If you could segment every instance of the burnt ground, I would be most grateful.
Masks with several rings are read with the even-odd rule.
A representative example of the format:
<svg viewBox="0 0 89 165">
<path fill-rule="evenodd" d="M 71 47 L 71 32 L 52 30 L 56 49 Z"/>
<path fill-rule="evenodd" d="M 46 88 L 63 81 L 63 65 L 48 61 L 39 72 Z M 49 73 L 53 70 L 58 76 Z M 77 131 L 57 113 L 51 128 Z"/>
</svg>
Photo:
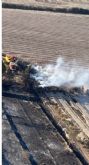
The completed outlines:
<svg viewBox="0 0 89 165">
<path fill-rule="evenodd" d="M 88 111 L 89 101 L 89 97 L 88 92 L 85 96 L 82 92 L 76 91 L 69 92 L 65 90 L 56 88 L 47 88 L 43 89 L 33 85 L 28 89 L 28 92 L 24 91 L 24 88 L 20 89 L 13 85 L 7 89 L 3 88 L 3 101 L 2 106 L 3 118 L 2 122 L 3 130 L 3 165 L 6 161 L 10 164 L 50 164 L 48 165 L 55 164 L 62 164 L 66 165 L 73 164 L 88 164 L 89 159 L 89 115 Z M 82 105 L 80 101 L 80 96 L 84 101 Z"/>
<path fill-rule="evenodd" d="M 3 148 L 4 162 L 5 164 L 5 159 L 12 164 L 61 164 L 81 164 L 72 151 L 64 140 L 50 121 L 44 113 L 42 109 L 36 101 L 36 99 L 34 102 L 29 100 L 29 101 L 13 98 L 8 97 L 3 97 Z"/>
<path fill-rule="evenodd" d="M 54 88 L 47 88 L 43 89 L 36 87 L 32 86 L 30 90 L 26 91 L 22 88 L 17 90 L 15 85 L 14 88 L 3 89 L 3 99 L 2 108 L 3 116 L 2 122 L 3 130 L 3 164 L 43 164 L 51 165 L 52 164 L 64 165 L 83 164 L 89 164 L 89 93 L 85 94 L 80 91 L 80 92 L 67 91 Z M 83 65 L 84 67 L 88 67 L 89 61 L 88 54 L 89 50 L 88 43 L 89 36 L 88 25 L 89 16 L 72 15 L 51 13 L 32 11 L 26 11 L 7 9 L 3 9 L 3 52 L 8 52 L 9 51 L 20 57 L 33 63 L 37 62 L 43 64 L 47 63 L 52 62 L 58 57 L 62 55 L 66 61 L 71 61 L 76 58 L 78 65 Z"/>
</svg>

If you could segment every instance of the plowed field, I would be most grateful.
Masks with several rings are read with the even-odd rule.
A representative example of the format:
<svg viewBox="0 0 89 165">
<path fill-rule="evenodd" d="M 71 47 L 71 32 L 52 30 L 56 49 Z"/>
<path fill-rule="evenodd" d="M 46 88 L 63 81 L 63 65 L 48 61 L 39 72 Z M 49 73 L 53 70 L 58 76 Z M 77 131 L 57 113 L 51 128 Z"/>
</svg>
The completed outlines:
<svg viewBox="0 0 89 165">
<path fill-rule="evenodd" d="M 61 56 L 66 58 L 64 59 L 68 61 L 70 60 L 72 61 L 73 59 L 77 61 L 78 65 L 83 65 L 88 68 L 89 60 L 89 16 L 78 15 L 68 14 L 52 13 L 48 12 L 30 11 L 17 10 L 9 9 L 3 9 L 3 46 L 3 52 L 7 52 L 9 51 L 14 53 L 18 56 L 32 62 L 45 63 L 53 62 L 55 60 Z"/>
</svg>

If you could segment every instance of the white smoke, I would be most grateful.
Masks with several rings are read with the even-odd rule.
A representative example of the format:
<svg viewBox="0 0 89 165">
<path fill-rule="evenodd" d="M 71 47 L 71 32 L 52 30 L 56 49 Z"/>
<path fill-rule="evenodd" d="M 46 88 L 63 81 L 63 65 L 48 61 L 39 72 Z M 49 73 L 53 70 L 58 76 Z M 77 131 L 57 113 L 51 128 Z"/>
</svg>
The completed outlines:
<svg viewBox="0 0 89 165">
<path fill-rule="evenodd" d="M 58 58 L 55 64 L 49 64 L 43 67 L 41 66 L 35 66 L 35 68 L 37 72 L 34 77 L 40 84 L 40 86 L 45 87 L 50 86 L 54 86 L 58 87 L 63 86 L 74 87 L 78 87 L 87 86 L 88 89 L 89 87 L 89 69 L 85 69 L 81 67 L 78 67 L 75 63 L 75 62 L 70 63 L 66 63 L 63 59 L 64 58 Z"/>
</svg>

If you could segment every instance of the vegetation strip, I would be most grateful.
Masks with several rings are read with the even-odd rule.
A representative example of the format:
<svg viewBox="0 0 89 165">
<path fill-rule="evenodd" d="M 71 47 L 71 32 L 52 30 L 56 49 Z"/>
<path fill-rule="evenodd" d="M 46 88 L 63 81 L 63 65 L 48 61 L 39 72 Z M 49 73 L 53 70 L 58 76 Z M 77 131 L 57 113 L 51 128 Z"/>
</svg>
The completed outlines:
<svg viewBox="0 0 89 165">
<path fill-rule="evenodd" d="M 76 146 L 76 145 L 70 142 L 66 136 L 65 132 L 64 131 L 61 126 L 62 125 L 59 125 L 50 113 L 48 109 L 41 103 L 39 104 L 43 111 L 52 123 L 55 127 L 59 133 L 60 133 L 63 138 L 67 143 L 72 150 L 76 156 L 84 165 L 88 165 L 88 162 L 87 162 L 82 154 Z"/>
<path fill-rule="evenodd" d="M 47 105 L 44 105 L 39 95 L 37 90 L 34 89 L 34 87 L 32 87 L 32 92 L 35 96 L 35 97 L 39 98 L 39 102 L 38 103 L 40 107 L 41 107 L 43 111 L 54 126 L 57 130 L 59 133 L 67 143 L 70 148 L 71 148 L 73 152 L 76 156 L 81 162 L 81 163 L 85 165 L 89 165 L 89 164 L 82 153 L 81 152 L 76 146 L 76 145 L 67 138 L 65 133 L 62 127 L 61 126 L 60 124 L 59 126 L 59 122 L 58 124 L 54 118 L 53 118 L 52 114 L 51 114 L 46 106 Z"/>
<path fill-rule="evenodd" d="M 27 10 L 32 10 L 43 11 L 54 12 L 65 13 L 80 14 L 89 15 L 89 9 L 80 8 L 76 7 L 66 8 L 58 8 L 54 7 L 53 9 L 53 7 L 43 6 L 27 5 L 21 4 L 17 4 L 11 3 L 13 4 L 7 3 L 2 3 L 2 8 L 16 9 Z"/>
</svg>

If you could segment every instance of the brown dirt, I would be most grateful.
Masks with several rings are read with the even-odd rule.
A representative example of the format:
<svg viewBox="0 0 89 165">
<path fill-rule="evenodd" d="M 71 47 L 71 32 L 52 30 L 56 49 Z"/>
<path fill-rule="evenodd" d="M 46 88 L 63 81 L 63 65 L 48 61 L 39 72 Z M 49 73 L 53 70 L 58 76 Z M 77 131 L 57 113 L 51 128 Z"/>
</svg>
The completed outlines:
<svg viewBox="0 0 89 165">
<path fill-rule="evenodd" d="M 89 37 L 89 29 L 88 31 L 89 23 L 89 16 L 78 15 L 68 14 L 60 14 L 45 12 L 29 11 L 13 10 L 3 9 L 3 13 L 2 14 L 3 18 L 2 31 L 3 31 L 2 35 L 3 39 L 2 40 L 2 44 L 3 52 L 12 52 L 21 58 L 22 58 L 29 61 L 37 63 L 49 63 L 54 62 L 57 58 L 61 56 L 65 58 L 65 61 L 71 61 L 76 60 L 77 65 L 83 65 L 88 68 L 89 64 L 89 43 L 88 45 Z"/>
</svg>

